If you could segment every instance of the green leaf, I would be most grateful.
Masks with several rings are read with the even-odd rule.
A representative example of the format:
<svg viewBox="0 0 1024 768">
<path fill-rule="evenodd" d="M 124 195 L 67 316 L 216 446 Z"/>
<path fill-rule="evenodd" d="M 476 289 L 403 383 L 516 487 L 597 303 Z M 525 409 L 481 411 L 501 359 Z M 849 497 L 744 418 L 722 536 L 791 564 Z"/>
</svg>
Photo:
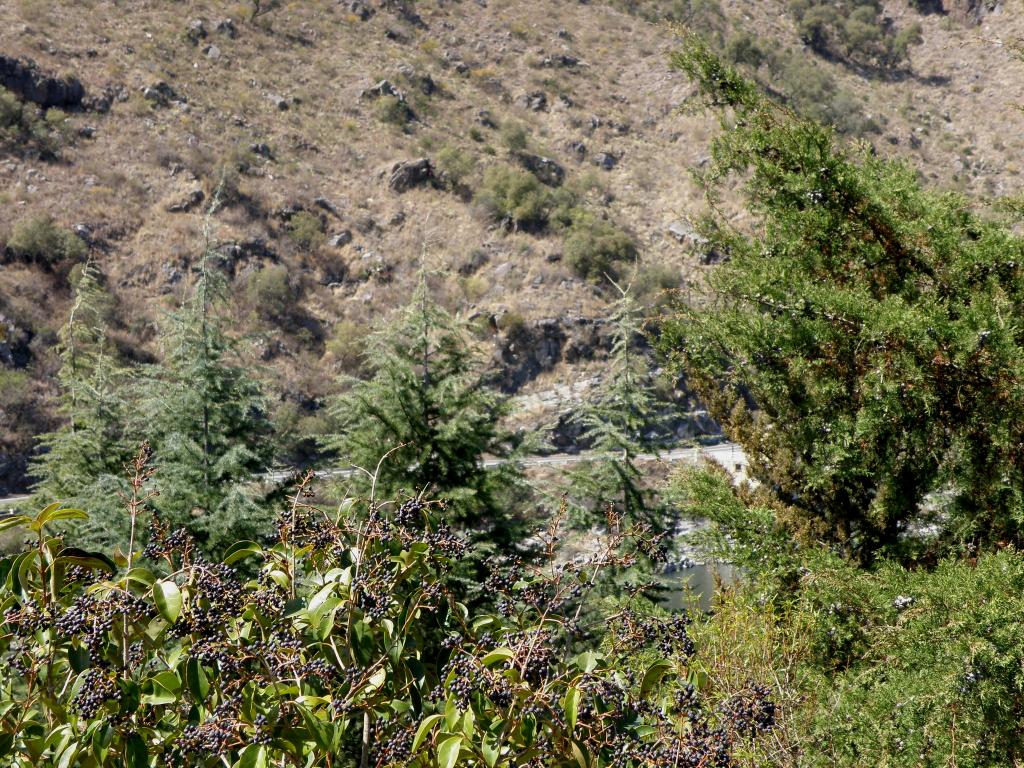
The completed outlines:
<svg viewBox="0 0 1024 768">
<path fill-rule="evenodd" d="M 193 658 L 188 661 L 186 665 L 186 680 L 188 688 L 198 703 L 204 702 L 209 691 L 210 686 L 208 678 L 202 665 L 198 660 Z"/>
<path fill-rule="evenodd" d="M 574 739 L 571 743 L 572 752 L 575 759 L 580 768 L 588 768 L 588 761 L 586 755 L 577 742 Z"/>
<path fill-rule="evenodd" d="M 488 768 L 494 768 L 500 754 L 500 750 L 496 739 L 485 735 L 481 743 L 481 751 L 485 762 Z"/>
<path fill-rule="evenodd" d="M 457 763 L 463 739 L 461 736 L 454 736 L 447 739 L 440 744 L 438 748 L 438 768 L 453 768 Z"/>
<path fill-rule="evenodd" d="M 233 768 L 267 768 L 267 753 L 265 745 L 249 744 L 242 752 L 238 761 L 235 762 Z"/>
<path fill-rule="evenodd" d="M 580 690 L 574 686 L 569 688 L 563 700 L 563 706 L 570 732 L 574 730 L 578 715 L 581 694 Z"/>
<path fill-rule="evenodd" d="M 368 666 L 373 656 L 374 644 L 372 630 L 364 621 L 360 620 L 353 625 L 352 648 L 354 654 L 358 662 L 363 666 Z"/>
<path fill-rule="evenodd" d="M 415 754 L 432 728 L 443 719 L 443 714 L 432 714 L 423 719 L 417 730 L 410 750 Z"/>
<path fill-rule="evenodd" d="M 162 617 L 172 624 L 177 620 L 182 608 L 182 596 L 179 587 L 172 581 L 158 581 L 153 586 L 153 594 L 156 605 Z"/>
<path fill-rule="evenodd" d="M 231 565 L 250 556 L 263 553 L 263 548 L 255 542 L 249 541 L 239 541 L 232 545 L 227 551 L 223 559 L 224 564 Z"/>
<path fill-rule="evenodd" d="M 591 673 L 598 665 L 599 661 L 603 660 L 603 656 L 593 651 L 587 651 L 578 655 L 576 659 L 576 666 L 585 673 Z"/>
<path fill-rule="evenodd" d="M 131 569 L 125 576 L 126 581 L 133 581 L 147 587 L 151 587 L 157 579 L 150 569 L 142 567 L 137 567 Z"/>
<path fill-rule="evenodd" d="M 40 532 L 47 523 L 65 520 L 79 520 L 88 519 L 88 515 L 83 510 L 68 508 L 61 508 L 61 502 L 56 502 L 45 508 L 30 524 L 30 528 L 36 532 Z"/>
<path fill-rule="evenodd" d="M 74 672 L 80 673 L 89 667 L 90 657 L 88 649 L 84 647 L 73 647 L 69 648 L 67 653 L 70 665 Z"/>
<path fill-rule="evenodd" d="M 503 647 L 499 647 L 487 654 L 480 662 L 485 666 L 491 666 L 497 663 L 505 661 L 514 657 L 514 653 L 511 648 Z"/>
<path fill-rule="evenodd" d="M 148 765 L 148 751 L 145 743 L 141 736 L 137 733 L 133 733 L 128 739 L 125 744 L 125 762 L 126 768 L 146 768 Z"/>
<path fill-rule="evenodd" d="M 72 547 L 65 547 L 58 554 L 56 560 L 91 569 L 100 569 L 107 570 L 111 575 L 116 573 L 117 567 L 113 560 L 103 553 L 88 551 Z"/>
<path fill-rule="evenodd" d="M 672 663 L 666 660 L 658 660 L 651 664 L 645 673 L 641 681 L 640 692 L 640 697 L 646 697 L 650 692 L 658 683 L 664 675 L 670 671 L 673 667 Z"/>
</svg>

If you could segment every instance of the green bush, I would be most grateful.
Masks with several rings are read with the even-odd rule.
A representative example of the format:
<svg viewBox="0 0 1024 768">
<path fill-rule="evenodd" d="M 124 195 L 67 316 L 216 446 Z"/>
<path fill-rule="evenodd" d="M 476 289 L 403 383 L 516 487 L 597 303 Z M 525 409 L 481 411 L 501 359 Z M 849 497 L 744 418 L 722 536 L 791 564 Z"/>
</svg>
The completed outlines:
<svg viewBox="0 0 1024 768">
<path fill-rule="evenodd" d="M 519 152 L 527 149 L 529 145 L 529 141 L 527 131 L 522 124 L 508 122 L 502 125 L 500 132 L 500 138 L 507 149 L 511 152 Z"/>
<path fill-rule="evenodd" d="M 454 184 L 462 184 L 465 180 L 474 170 L 476 166 L 476 160 L 473 155 L 455 147 L 445 146 L 438 153 L 436 159 L 437 166 L 445 173 Z"/>
<path fill-rule="evenodd" d="M 377 117 L 383 123 L 403 129 L 407 128 L 413 116 L 410 108 L 404 99 L 389 95 L 378 98 L 375 109 Z"/>
<path fill-rule="evenodd" d="M 246 294 L 249 302 L 259 317 L 269 321 L 282 321 L 295 311 L 296 292 L 289 279 L 288 269 L 283 265 L 270 265 L 250 274 L 246 284 Z"/>
<path fill-rule="evenodd" d="M 615 225 L 586 210 L 577 210 L 574 214 L 564 242 L 564 254 L 566 261 L 576 274 L 583 278 L 598 281 L 609 277 L 615 280 L 621 262 L 636 260 L 637 253 L 636 244 L 630 235 Z"/>
<path fill-rule="evenodd" d="M 290 218 L 287 225 L 288 235 L 292 240 L 305 249 L 311 249 L 322 244 L 325 239 L 324 225 L 321 219 L 308 211 L 299 211 Z"/>
<path fill-rule="evenodd" d="M 201 557 L 193 540 L 146 511 L 151 472 L 141 457 L 134 464 L 126 513 L 136 535 L 117 559 L 69 546 L 52 529 L 87 515 L 55 504 L 33 517 L 5 517 L 0 531 L 19 527 L 35 545 L 1 561 L 0 663 L 13 673 L 0 676 L 0 741 L 7 766 L 74 765 L 110 768 L 302 765 L 308 768 L 361 765 L 442 768 L 464 765 L 624 766 L 719 764 L 774 729 L 775 706 L 764 687 L 752 686 L 714 704 L 705 704 L 699 661 L 683 615 L 656 615 L 624 600 L 606 624 L 580 626 L 575 611 L 603 570 L 619 568 L 655 544 L 630 526 L 598 537 L 595 557 L 586 563 L 532 568 L 516 562 L 492 562 L 486 585 L 499 610 L 469 609 L 450 587 L 446 575 L 466 553 L 466 544 L 442 521 L 442 505 L 421 499 L 346 503 L 332 510 L 311 507 L 310 474 L 300 480 L 267 543 L 238 542 L 219 563 Z M 586 632 L 610 630 L 611 642 L 573 647 Z"/>
<path fill-rule="evenodd" d="M 551 198 L 548 189 L 531 173 L 503 165 L 486 168 L 482 184 L 475 197 L 485 208 L 494 220 L 516 229 L 540 229 L 547 223 Z"/>
<path fill-rule="evenodd" d="M 884 20 L 884 8 L 880 0 L 790 0 L 789 8 L 797 24 L 798 34 L 818 54 L 843 58 L 853 63 L 891 69 L 906 62 L 910 47 L 921 43 L 921 27 L 915 23 L 898 30 L 893 28 Z"/>
<path fill-rule="evenodd" d="M 14 151 L 34 150 L 46 158 L 54 158 L 62 147 L 72 140 L 71 126 L 66 114 L 61 110 L 52 108 L 43 113 L 33 105 L 26 104 L 5 88 L 0 87 L 0 145 Z"/>
<path fill-rule="evenodd" d="M 7 241 L 7 249 L 18 259 L 43 265 L 52 266 L 79 261 L 85 258 L 87 251 L 86 244 L 73 233 L 59 226 L 51 216 L 44 214 L 23 219 L 15 224 Z"/>
</svg>

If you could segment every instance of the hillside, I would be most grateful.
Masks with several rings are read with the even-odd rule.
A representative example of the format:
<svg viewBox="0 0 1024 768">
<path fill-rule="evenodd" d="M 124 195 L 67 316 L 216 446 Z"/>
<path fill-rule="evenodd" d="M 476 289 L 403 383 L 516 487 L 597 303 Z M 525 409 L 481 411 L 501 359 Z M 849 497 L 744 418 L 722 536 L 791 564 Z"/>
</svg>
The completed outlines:
<svg viewBox="0 0 1024 768">
<path fill-rule="evenodd" d="M 160 315 L 178 302 L 203 246 L 203 211 L 220 195 L 211 235 L 235 286 L 238 333 L 248 339 L 276 398 L 279 425 L 308 432 L 324 427 L 318 409 L 341 371 L 357 372 L 360 340 L 370 326 L 402 303 L 423 267 L 444 303 L 478 322 L 483 341 L 493 345 L 503 390 L 526 396 L 541 420 L 559 407 L 550 394 L 599 374 L 608 270 L 615 270 L 654 309 L 663 291 L 695 285 L 716 254 L 705 254 L 685 223 L 699 216 L 703 202 L 688 172 L 706 157 L 712 122 L 679 110 L 691 86 L 666 64 L 676 38 L 658 14 L 706 9 L 691 20 L 725 41 L 753 40 L 763 49 L 793 52 L 778 72 L 755 56 L 746 60 L 762 81 L 801 108 L 819 99 L 850 124 L 850 139 L 868 141 L 881 153 L 907 158 L 931 184 L 959 189 L 980 201 L 1019 193 L 1023 146 L 1015 105 L 1024 103 L 1024 68 L 1010 50 L 1024 31 L 1021 3 L 947 2 L 943 12 L 921 13 L 937 3 L 889 2 L 884 9 L 894 29 L 920 24 L 920 44 L 910 47 L 908 63 L 884 73 L 802 46 L 791 4 L 777 0 L 724 0 L 709 13 L 707 2 L 588 3 L 553 0 L 369 0 L 274 3 L 13 0 L 0 4 L 0 70 L 9 89 L 0 105 L 0 248 L 0 493 L 24 489 L 24 463 L 38 433 L 52 424 L 54 342 L 67 313 L 75 264 L 91 253 L 114 297 L 115 341 L 128 359 L 152 360 Z M 41 115 L 32 100 L 55 107 Z"/>
</svg>

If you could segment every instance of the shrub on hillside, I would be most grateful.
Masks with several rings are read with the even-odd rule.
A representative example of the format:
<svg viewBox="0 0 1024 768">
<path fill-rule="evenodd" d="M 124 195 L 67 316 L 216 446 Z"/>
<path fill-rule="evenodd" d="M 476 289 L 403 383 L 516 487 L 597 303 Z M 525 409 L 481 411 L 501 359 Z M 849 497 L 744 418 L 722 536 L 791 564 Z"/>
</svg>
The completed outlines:
<svg viewBox="0 0 1024 768">
<path fill-rule="evenodd" d="M 259 317 L 265 320 L 279 322 L 285 319 L 295 311 L 296 291 L 290 281 L 287 267 L 279 264 L 266 266 L 251 274 L 246 283 L 246 297 Z"/>
<path fill-rule="evenodd" d="M 857 64 L 886 68 L 891 68 L 905 63 L 911 47 L 921 43 L 921 27 L 915 23 L 897 30 L 884 15 L 884 8 L 880 0 L 790 0 L 789 8 L 795 19 L 799 35 L 813 50 L 822 55 L 842 58 Z"/>
<path fill-rule="evenodd" d="M 37 152 L 45 158 L 54 159 L 61 147 L 71 141 L 71 128 L 66 114 L 60 109 L 52 108 L 43 112 L 33 105 L 22 102 L 15 94 L 0 86 L 0 145 L 10 150 L 21 152 L 31 149 Z"/>
<path fill-rule="evenodd" d="M 84 242 L 73 233 L 59 226 L 51 216 L 43 214 L 22 219 L 15 224 L 7 241 L 7 249 L 16 258 L 50 267 L 82 260 L 86 256 L 87 248 Z"/>
<path fill-rule="evenodd" d="M 288 236 L 295 242 L 305 249 L 310 249 L 322 244 L 325 239 L 324 225 L 321 219 L 308 211 L 299 211 L 290 218 L 287 226 Z"/>
<path fill-rule="evenodd" d="M 540 229 L 547 223 L 550 204 L 550 192 L 532 173 L 502 165 L 488 167 L 485 172 L 483 182 L 475 197 L 481 203 L 495 221 L 514 229 Z"/>
<path fill-rule="evenodd" d="M 632 237 L 614 224 L 587 210 L 576 210 L 567 231 L 564 246 L 565 260 L 578 276 L 591 280 L 599 281 L 608 277 L 614 279 L 618 274 L 621 263 L 635 260 L 637 255 L 636 244 Z"/>
</svg>

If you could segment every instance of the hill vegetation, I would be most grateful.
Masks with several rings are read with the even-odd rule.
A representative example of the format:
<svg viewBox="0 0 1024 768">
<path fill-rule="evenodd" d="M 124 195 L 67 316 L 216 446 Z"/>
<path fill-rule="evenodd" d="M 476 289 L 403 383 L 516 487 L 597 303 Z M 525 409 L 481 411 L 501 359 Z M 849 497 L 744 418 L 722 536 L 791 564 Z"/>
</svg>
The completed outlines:
<svg viewBox="0 0 1024 768">
<path fill-rule="evenodd" d="M 920 70 L 937 38 L 986 19 L 986 4 L 626 2 L 551 11 L 533 27 L 511 16 L 518 6 L 433 3 L 259 1 L 223 9 L 204 4 L 184 27 L 159 3 L 137 7 L 138 40 L 111 22 L 103 59 L 159 61 L 164 74 L 136 94 L 95 88 L 97 49 L 73 76 L 0 56 L 0 76 L 23 110 L 8 109 L 11 163 L 34 162 L 68 181 L 105 133 L 76 121 L 131 115 L 158 134 L 184 133 L 164 174 L 124 161 L 138 188 L 118 209 L 138 218 L 120 232 L 20 205 L 4 250 L 2 325 L 0 381 L 6 446 L 32 439 L 32 497 L 0 522 L 0 762 L 23 768 L 203 767 L 650 768 L 657 766 L 1013 766 L 1024 762 L 1020 433 L 1021 202 L 1015 194 L 987 200 L 971 183 L 936 185 L 920 167 L 929 134 L 903 145 L 893 116 L 849 108 L 850 122 L 821 117 L 862 86 L 869 102 L 901 88 L 944 89 Z M 649 91 L 687 111 L 631 115 L 627 95 L 585 124 L 576 110 L 647 63 L 646 55 L 605 77 L 582 49 L 664 34 L 671 73 Z M 750 460 L 745 474 L 710 465 L 672 471 L 640 461 L 686 433 L 695 397 Z M 338 94 L 315 99 L 303 65 L 335 76 L 353 65 L 324 54 L 324 40 L 352 45 L 363 68 L 397 46 L 417 57 L 350 89 L 348 129 L 328 113 Z M 732 566 L 736 580 L 670 611 L 663 598 L 673 570 L 688 571 L 691 556 Z M 690 178 L 683 182 L 661 127 L 670 121 L 702 137 Z M 662 242 L 653 189 L 703 196 L 702 215 L 673 216 Z M 526 472 L 524 457 L 564 444 L 594 449 L 569 471 Z M 344 156 L 362 176 L 342 195 L 311 186 L 342 182 L 319 168 Z M 516 23 L 470 47 L 460 26 L 482 17 Z M 577 402 L 551 404 L 542 386 L 597 370 L 594 379 L 573 381 Z M 24 28 L 52 22 L 45 9 L 17 5 Z M 664 149 L 643 188 L 633 162 Z M 552 318 L 532 314 L 557 275 Z M 277 132 L 240 148 L 268 113 Z M 221 103 L 199 87 L 216 72 L 224 89 Z M 802 101 L 800 71 L 824 73 Z M 495 108 L 459 112 L 471 92 Z M 272 471 L 275 463 L 315 465 L 328 471 Z M 47 408 L 33 380 L 48 382 L 55 396 Z M 35 134 L 62 142 L 44 153 Z M 29 459 L 6 448 L 8 468 Z"/>
</svg>

